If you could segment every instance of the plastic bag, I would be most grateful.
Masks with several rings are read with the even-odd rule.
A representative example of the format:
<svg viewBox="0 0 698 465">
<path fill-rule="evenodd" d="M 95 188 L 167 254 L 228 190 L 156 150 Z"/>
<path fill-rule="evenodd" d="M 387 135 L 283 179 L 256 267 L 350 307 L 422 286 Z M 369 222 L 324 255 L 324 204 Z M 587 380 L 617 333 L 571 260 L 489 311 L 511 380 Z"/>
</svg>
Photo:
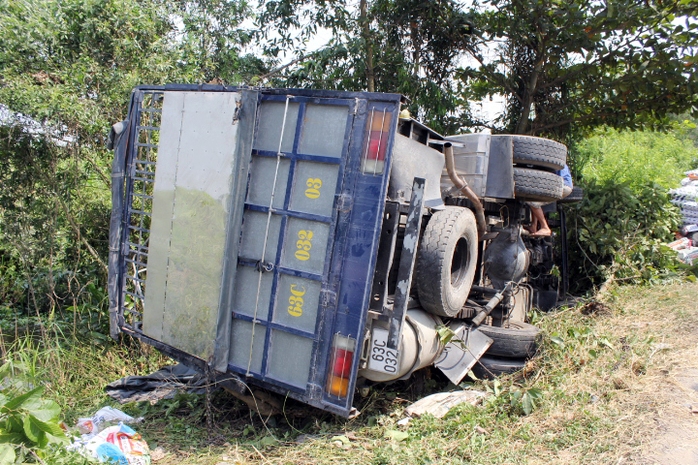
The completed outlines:
<svg viewBox="0 0 698 465">
<path fill-rule="evenodd" d="M 117 409 L 108 406 L 100 409 L 90 418 L 79 418 L 76 426 L 82 435 L 90 435 L 98 433 L 110 425 L 114 425 L 120 423 L 136 423 L 143 420 L 140 418 L 134 418 Z"/>
<path fill-rule="evenodd" d="M 151 461 L 148 445 L 137 432 L 128 426 L 121 423 L 117 425 L 108 427 L 97 434 L 89 436 L 86 435 L 74 442 L 72 448 L 86 456 L 90 456 L 97 459 L 101 462 L 122 465 L 150 465 Z"/>
</svg>

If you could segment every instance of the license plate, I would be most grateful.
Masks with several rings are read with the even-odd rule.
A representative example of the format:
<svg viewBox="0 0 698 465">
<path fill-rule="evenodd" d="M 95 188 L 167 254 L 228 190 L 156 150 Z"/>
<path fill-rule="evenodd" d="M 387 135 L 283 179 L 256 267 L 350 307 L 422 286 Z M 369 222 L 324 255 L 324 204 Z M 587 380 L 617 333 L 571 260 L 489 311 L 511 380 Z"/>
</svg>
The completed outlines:
<svg viewBox="0 0 698 465">
<path fill-rule="evenodd" d="M 369 352 L 368 369 L 374 371 L 381 372 L 389 374 L 393 374 L 397 372 L 399 367 L 399 351 L 387 348 L 387 344 L 389 333 L 387 330 L 380 328 L 373 328 Z"/>
</svg>

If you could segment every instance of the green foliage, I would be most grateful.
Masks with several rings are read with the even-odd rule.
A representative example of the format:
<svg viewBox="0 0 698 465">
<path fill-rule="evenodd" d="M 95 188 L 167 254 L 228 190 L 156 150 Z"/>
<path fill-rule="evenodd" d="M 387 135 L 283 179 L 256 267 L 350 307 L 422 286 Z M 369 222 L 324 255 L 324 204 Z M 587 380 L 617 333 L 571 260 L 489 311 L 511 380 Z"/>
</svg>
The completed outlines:
<svg viewBox="0 0 698 465">
<path fill-rule="evenodd" d="M 500 380 L 497 379 L 486 385 L 486 391 L 492 395 L 486 400 L 490 407 L 499 413 L 504 413 L 515 416 L 522 415 L 530 415 L 540 404 L 544 398 L 544 393 L 539 389 L 534 387 L 526 388 L 521 388 L 513 385 L 506 387 Z"/>
<path fill-rule="evenodd" d="M 147 402 L 129 404 L 123 407 L 130 415 L 146 417 L 137 427 L 152 449 L 159 447 L 167 454 L 162 463 L 210 464 L 219 462 L 258 463 L 262 454 L 268 463 L 382 463 L 398 465 L 408 463 L 555 463 L 563 452 L 569 463 L 616 463 L 643 449 L 657 412 L 646 406 L 668 391 L 657 388 L 657 379 L 666 377 L 666 370 L 681 374 L 684 367 L 676 361 L 689 360 L 695 346 L 696 315 L 692 298 L 698 289 L 696 284 L 680 284 L 645 287 L 626 286 L 615 291 L 605 311 L 594 314 L 576 309 L 540 314 L 537 324 L 549 336 L 525 373 L 501 378 L 497 387 L 499 397 L 479 406 L 465 404 L 455 407 L 441 420 L 427 414 L 411 420 L 408 425 L 398 424 L 406 406 L 421 395 L 410 391 L 419 379 L 374 388 L 377 393 L 357 402 L 362 414 L 348 421 L 285 398 L 284 416 L 260 417 L 224 391 L 212 392 L 212 403 L 208 405 L 204 396 L 183 395 L 151 405 Z M 14 379 L 32 380 L 35 386 L 45 386 L 44 398 L 51 398 L 61 406 L 67 424 L 74 424 L 77 417 L 89 416 L 107 401 L 101 387 L 125 374 L 146 374 L 157 368 L 164 360 L 141 352 L 145 347 L 112 345 L 107 350 L 69 339 L 52 338 L 38 346 L 25 342 L 8 349 L 7 358 L 14 362 Z M 42 460 L 47 464 L 86 464 L 88 460 L 72 456 L 62 448 L 49 449 Z M 432 378 L 439 391 L 447 388 L 445 383 Z M 23 383 L 19 392 L 29 392 L 34 387 Z M 629 441 L 633 431 L 638 439 Z M 529 400 L 531 412 L 525 415 Z M 479 382 L 475 389 L 486 389 Z"/>
<path fill-rule="evenodd" d="M 125 117 L 130 92 L 135 85 L 198 82 L 204 79 L 242 80 L 245 74 L 257 74 L 261 61 L 239 56 L 240 47 L 250 38 L 238 25 L 249 12 L 245 1 L 167 2 L 160 0 L 69 0 L 58 2 L 47 0 L 0 0 L 0 107 L 3 113 L 0 122 L 0 301 L 18 317 L 52 314 L 72 323 L 75 332 L 97 335 L 105 331 L 106 299 L 100 290 L 105 288 L 110 206 L 110 169 L 112 154 L 103 146 L 110 126 Z"/>
<path fill-rule="evenodd" d="M 561 141 L 578 136 L 588 129 L 604 125 L 627 128 L 665 125 L 669 114 L 697 110 L 695 83 L 698 66 L 692 52 L 698 41 L 698 24 L 695 19 L 698 6 L 695 1 L 645 2 L 625 0 L 620 3 L 546 0 L 485 0 L 474 2 L 466 12 L 459 3 L 451 1 L 427 2 L 415 0 L 362 0 L 353 11 L 337 0 L 308 2 L 281 0 L 264 3 L 258 20 L 268 53 L 277 58 L 282 50 L 296 55 L 300 62 L 274 83 L 348 90 L 372 90 L 403 93 L 411 99 L 410 111 L 438 130 L 448 133 L 477 126 L 492 128 L 495 132 L 548 135 Z M 502 95 L 507 100 L 506 112 L 492 121 L 476 118 L 469 110 L 469 103 Z M 304 45 L 322 28 L 332 31 L 332 40 L 317 52 L 307 56 Z"/>
<path fill-rule="evenodd" d="M 60 407 L 52 400 L 43 398 L 44 387 L 40 386 L 26 391 L 26 383 L 16 379 L 12 375 L 12 365 L 6 362 L 0 369 L 0 379 L 3 383 L 4 387 L 0 395 L 0 464 L 13 464 L 17 461 L 24 462 L 26 456 L 44 457 L 49 453 L 48 448 L 51 443 L 65 444 L 67 440 L 63 431 L 59 424 Z"/>
<path fill-rule="evenodd" d="M 266 52 L 276 57 L 283 49 L 302 58 L 297 66 L 288 68 L 283 75 L 274 78 L 271 83 L 278 86 L 323 88 L 355 91 L 368 90 L 399 93 L 409 97 L 408 109 L 439 132 L 452 133 L 459 129 L 468 110 L 468 104 L 460 95 L 459 83 L 452 78 L 457 71 L 458 60 L 470 39 L 470 27 L 467 17 L 453 1 L 426 2 L 415 0 L 380 0 L 360 2 L 364 9 L 347 10 L 343 1 L 298 2 L 293 0 L 282 0 L 274 2 L 266 2 L 258 21 L 265 37 L 272 37 L 268 31 L 279 31 L 280 36 L 267 43 Z M 333 31 L 333 35 L 328 44 L 310 55 L 305 55 L 304 42 L 315 34 L 320 26 Z"/>
<path fill-rule="evenodd" d="M 665 188 L 655 183 L 632 185 L 610 179 L 600 182 L 593 180 L 582 184 L 585 191 L 584 200 L 570 209 L 568 219 L 570 226 L 570 257 L 574 257 L 571 282 L 575 284 L 577 292 L 597 286 L 610 279 L 625 283 L 649 283 L 676 275 L 678 264 L 675 253 L 665 245 L 673 239 L 673 233 L 681 223 L 678 209 L 669 202 L 669 196 Z"/>
<path fill-rule="evenodd" d="M 680 212 L 669 200 L 668 189 L 679 185 L 685 171 L 695 166 L 698 161 L 698 149 L 680 133 L 687 124 L 682 124 L 676 131 L 665 133 L 603 129 L 570 148 L 573 170 L 582 176 L 576 183 L 585 189 L 583 202 L 569 206 L 568 221 L 572 279 L 576 292 L 583 292 L 610 279 L 625 283 L 647 283 L 681 274 L 676 254 L 664 245 L 673 239 L 673 233 L 680 224 Z"/>
<path fill-rule="evenodd" d="M 585 181 L 594 181 L 602 183 L 613 181 L 626 184 L 632 188 L 641 190 L 643 185 L 654 183 L 667 190 L 678 186 L 686 171 L 698 166 L 698 149 L 690 141 L 676 135 L 687 123 L 683 123 L 677 131 L 665 133 L 642 131 L 619 131 L 607 128 L 595 131 L 593 135 L 579 142 L 575 147 L 574 159 L 575 167 Z"/>
<path fill-rule="evenodd" d="M 495 122 L 475 121 L 502 132 L 550 135 L 560 140 L 579 134 L 585 129 L 606 125 L 627 128 L 645 127 L 666 122 L 667 115 L 696 109 L 695 79 L 698 67 L 690 50 L 698 42 L 697 3 L 692 1 L 605 2 L 538 0 L 533 2 L 520 0 L 486 0 L 476 3 L 472 13 L 478 37 L 472 48 L 475 63 L 462 73 L 466 95 L 476 100 L 502 94 L 507 100 L 506 112 Z M 493 55 L 493 41 L 498 43 Z"/>
</svg>

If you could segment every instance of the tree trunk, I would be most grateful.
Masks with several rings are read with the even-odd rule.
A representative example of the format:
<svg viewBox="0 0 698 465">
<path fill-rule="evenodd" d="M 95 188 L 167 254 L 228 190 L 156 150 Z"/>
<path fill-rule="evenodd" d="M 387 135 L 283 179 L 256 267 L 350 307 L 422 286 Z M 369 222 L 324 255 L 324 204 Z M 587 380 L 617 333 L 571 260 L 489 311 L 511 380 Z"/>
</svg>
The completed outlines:
<svg viewBox="0 0 698 465">
<path fill-rule="evenodd" d="M 543 67 L 544 62 L 544 58 L 540 58 L 537 62 L 529 78 L 527 83 L 525 83 L 524 91 L 522 97 L 522 108 L 515 132 L 517 134 L 527 134 L 529 116 L 532 104 L 533 105 L 537 89 L 538 79 Z"/>
<path fill-rule="evenodd" d="M 373 59 L 373 46 L 371 42 L 369 21 L 367 15 L 367 0 L 360 0 L 360 20 L 362 35 L 366 48 L 366 73 L 367 87 L 369 92 L 375 92 L 375 77 Z"/>
</svg>

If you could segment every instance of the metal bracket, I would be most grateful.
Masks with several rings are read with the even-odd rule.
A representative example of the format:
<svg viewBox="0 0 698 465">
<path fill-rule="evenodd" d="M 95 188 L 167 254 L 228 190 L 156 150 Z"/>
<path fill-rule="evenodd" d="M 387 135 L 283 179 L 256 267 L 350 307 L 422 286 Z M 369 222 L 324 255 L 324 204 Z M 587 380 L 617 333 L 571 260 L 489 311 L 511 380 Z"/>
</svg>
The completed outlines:
<svg viewBox="0 0 698 465">
<path fill-rule="evenodd" d="M 388 347 L 392 349 L 397 350 L 408 304 L 411 285 L 416 257 L 422 218 L 422 211 L 424 202 L 425 178 L 414 178 L 411 199 L 407 219 L 400 260 L 398 267 L 397 280 L 392 316 L 390 323 L 388 342 Z"/>
<path fill-rule="evenodd" d="M 386 203 L 377 257 L 372 286 L 371 298 L 369 308 L 382 313 L 387 304 L 388 290 L 388 283 L 391 269 L 393 264 L 395 248 L 398 233 L 400 217 L 400 204 L 397 202 L 387 201 Z"/>
</svg>

